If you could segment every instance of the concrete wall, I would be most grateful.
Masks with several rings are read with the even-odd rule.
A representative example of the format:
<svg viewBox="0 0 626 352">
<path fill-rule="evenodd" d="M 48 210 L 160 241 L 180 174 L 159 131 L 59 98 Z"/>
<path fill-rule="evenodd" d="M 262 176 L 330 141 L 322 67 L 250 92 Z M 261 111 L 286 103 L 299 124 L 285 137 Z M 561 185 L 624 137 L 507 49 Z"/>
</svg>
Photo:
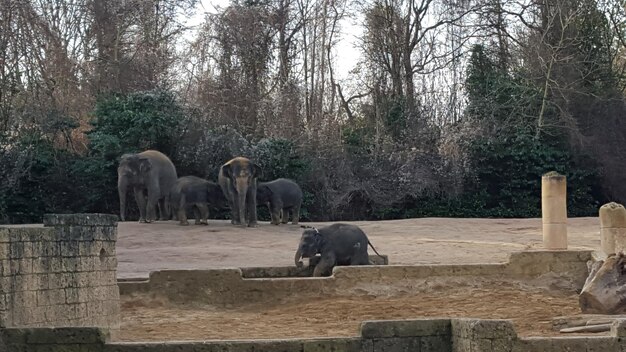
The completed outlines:
<svg viewBox="0 0 626 352">
<path fill-rule="evenodd" d="M 558 351 L 581 352 L 626 352 L 626 320 L 614 322 L 610 336 L 543 338 L 518 338 L 510 321 L 504 320 L 458 319 L 418 319 L 401 321 L 370 321 L 362 323 L 360 336 L 344 338 L 228 341 L 209 341 L 130 343 L 110 342 L 107 331 L 94 328 L 36 329 L 0 329 L 0 351 L 23 352 L 57 351 L 72 352 L 208 352 L 304 352 L 339 351 L 346 352 L 396 352 L 400 351 L 439 352 L 535 352 Z"/>
<path fill-rule="evenodd" d="M 116 279 L 116 271 L 117 265 L 115 247 L 117 232 L 116 216 L 99 214 L 49 215 L 44 216 L 44 228 L 0 227 L 0 327 L 90 326 L 119 327 L 119 292 Z"/>
<path fill-rule="evenodd" d="M 119 281 L 120 293 L 124 299 L 140 299 L 148 297 L 164 298 L 175 304 L 180 303 L 200 303 L 227 306 L 273 300 L 289 297 L 328 296 L 380 294 L 389 295 L 427 291 L 435 284 L 439 287 L 452 287 L 465 283 L 496 282 L 524 282 L 524 284 L 553 289 L 577 291 L 581 289 L 587 276 L 586 260 L 591 259 L 591 251 L 526 251 L 512 254 L 507 264 L 397 266 L 393 265 L 373 266 L 334 267 L 333 276 L 324 278 L 300 277 L 283 277 L 296 268 L 265 268 L 263 274 L 268 275 L 274 273 L 276 277 L 259 277 L 248 269 L 190 270 L 160 271 L 150 273 L 149 280 L 137 281 Z"/>
</svg>

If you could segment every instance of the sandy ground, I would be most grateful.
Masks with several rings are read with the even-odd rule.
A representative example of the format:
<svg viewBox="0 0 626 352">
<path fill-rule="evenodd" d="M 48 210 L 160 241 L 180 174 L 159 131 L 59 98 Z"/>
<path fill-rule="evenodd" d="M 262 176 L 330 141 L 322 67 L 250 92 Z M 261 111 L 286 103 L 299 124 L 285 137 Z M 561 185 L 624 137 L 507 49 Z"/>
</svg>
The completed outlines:
<svg viewBox="0 0 626 352">
<path fill-rule="evenodd" d="M 152 271 L 167 269 L 201 269 L 235 267 L 274 266 L 284 266 L 293 265 L 293 257 L 303 229 L 293 224 L 276 226 L 263 221 L 257 228 L 234 227 L 227 221 L 211 220 L 208 226 L 180 226 L 174 221 L 141 224 L 133 222 L 119 223 L 117 249 L 119 278 L 145 277 Z M 541 219 L 468 219 L 446 218 L 423 218 L 417 219 L 368 222 L 351 222 L 362 227 L 378 251 L 389 256 L 390 264 L 425 264 L 434 263 L 457 264 L 506 262 L 510 252 L 542 247 Z M 574 218 L 568 220 L 569 249 L 599 249 L 599 220 L 595 218 Z M 323 226 L 331 223 L 307 223 L 308 225 Z"/>
<path fill-rule="evenodd" d="M 508 285 L 493 287 L 467 287 L 452 291 L 439 292 L 435 291 L 418 295 L 398 297 L 350 297 L 274 303 L 230 309 L 219 309 L 212 307 L 174 308 L 148 302 L 125 302 L 122 306 L 122 318 L 121 331 L 117 339 L 127 341 L 180 340 L 241 339 L 270 338 L 299 338 L 327 336 L 359 336 L 359 324 L 365 320 L 392 319 L 413 319 L 421 317 L 464 317 L 502 319 L 512 319 L 519 336 L 558 336 L 559 332 L 552 330 L 552 317 L 579 314 L 577 295 L 554 292 L 550 293 L 522 290 Z"/>
<path fill-rule="evenodd" d="M 508 285 L 479 286 L 396 297 L 349 297 L 329 299 L 320 298 L 303 302 L 270 302 L 227 309 L 209 306 L 199 307 L 175 307 L 156 301 L 122 301 L 122 329 L 118 340 L 133 341 L 235 339 L 312 337 L 329 336 L 357 336 L 362 320 L 381 319 L 411 319 L 423 317 L 464 317 L 512 319 L 521 336 L 558 336 L 558 332 L 552 330 L 552 317 L 579 314 L 578 297 L 572 293 L 531 291 Z M 256 228 L 235 227 L 224 221 L 211 221 L 209 226 L 180 226 L 173 222 L 159 222 L 152 224 L 120 223 L 117 249 L 119 265 L 118 274 L 119 278 L 144 277 L 151 271 L 165 269 L 196 269 L 261 266 L 291 266 L 302 229 L 294 225 L 275 226 L 263 222 Z M 441 263 L 460 264 L 505 262 L 510 252 L 542 247 L 541 219 L 476 219 L 424 218 L 405 220 L 353 223 L 362 227 L 380 253 L 388 255 L 391 264 L 416 264 Z M 599 249 L 599 223 L 597 218 L 578 218 L 568 220 L 570 249 Z M 325 224 L 311 223 L 317 227 Z"/>
</svg>

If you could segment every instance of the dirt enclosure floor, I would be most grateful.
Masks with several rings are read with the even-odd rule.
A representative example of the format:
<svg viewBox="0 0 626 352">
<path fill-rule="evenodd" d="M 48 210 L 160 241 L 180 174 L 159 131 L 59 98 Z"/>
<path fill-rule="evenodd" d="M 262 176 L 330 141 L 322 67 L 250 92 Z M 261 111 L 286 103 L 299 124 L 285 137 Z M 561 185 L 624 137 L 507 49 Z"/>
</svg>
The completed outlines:
<svg viewBox="0 0 626 352">
<path fill-rule="evenodd" d="M 117 249 L 119 278 L 147 277 L 150 271 L 170 269 L 200 269 L 269 266 L 290 266 L 303 229 L 296 225 L 272 225 L 265 221 L 255 228 L 234 227 L 228 221 L 210 220 L 208 226 L 180 226 L 174 221 L 141 224 L 134 222 L 119 222 Z M 505 262 L 510 252 L 542 247 L 541 219 L 469 219 L 447 218 L 423 218 L 416 219 L 362 222 L 350 222 L 361 227 L 379 252 L 388 256 L 391 264 L 460 264 Z M 574 218 L 568 220 L 569 249 L 599 249 L 599 218 Z M 331 223 L 305 223 L 319 227 Z"/>
<path fill-rule="evenodd" d="M 122 301 L 122 327 L 119 340 L 130 341 L 277 338 L 331 336 L 357 336 L 359 324 L 364 320 L 381 319 L 411 319 L 423 317 L 460 317 L 512 319 L 519 334 L 523 336 L 559 335 L 552 327 L 551 318 L 580 313 L 577 294 L 542 291 L 496 284 L 490 287 L 480 285 L 394 297 L 351 297 L 266 303 L 226 309 L 213 307 L 173 307 L 161 302 Z M 277 266 L 293 265 L 293 257 L 302 229 L 293 225 L 274 226 L 263 222 L 256 228 L 235 227 L 224 221 L 211 221 L 209 226 L 179 226 L 174 222 L 159 222 L 152 224 L 120 223 L 117 252 L 119 261 L 118 274 L 119 278 L 146 277 L 150 271 L 165 269 L 200 269 L 234 267 Z M 460 264 L 505 262 L 511 252 L 542 247 L 541 219 L 471 219 L 425 218 L 405 220 L 354 223 L 362 227 L 380 253 L 388 255 L 391 264 Z M 597 218 L 577 218 L 568 220 L 570 249 L 599 249 L 599 223 Z"/>
<path fill-rule="evenodd" d="M 127 302 L 122 305 L 122 322 L 119 340 L 130 341 L 247 339 L 358 336 L 360 323 L 365 320 L 394 319 L 412 319 L 424 317 L 463 317 L 501 319 L 512 319 L 519 336 L 558 336 L 559 332 L 552 330 L 552 317 L 579 314 L 577 294 L 550 293 L 498 286 L 488 287 L 483 286 L 453 291 L 430 292 L 412 296 L 390 297 L 350 297 L 326 299 L 322 298 L 311 300 L 249 306 L 233 309 L 218 309 L 210 307 L 182 309 L 169 307 L 153 302 Z"/>
</svg>

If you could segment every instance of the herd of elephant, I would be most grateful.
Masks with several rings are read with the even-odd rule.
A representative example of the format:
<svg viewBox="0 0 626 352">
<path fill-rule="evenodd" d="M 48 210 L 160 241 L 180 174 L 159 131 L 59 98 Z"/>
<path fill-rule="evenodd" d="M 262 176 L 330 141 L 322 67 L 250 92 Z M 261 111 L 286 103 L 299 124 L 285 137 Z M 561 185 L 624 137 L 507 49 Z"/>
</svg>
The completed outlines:
<svg viewBox="0 0 626 352">
<path fill-rule="evenodd" d="M 257 179 L 261 174 L 261 168 L 247 158 L 237 157 L 227 162 L 219 168 L 218 184 L 195 176 L 184 176 L 179 178 L 175 167 L 171 160 L 163 153 L 153 150 L 149 150 L 135 154 L 126 154 L 122 156 L 118 168 L 118 188 L 120 203 L 120 219 L 125 222 L 126 212 L 126 198 L 128 191 L 132 188 L 140 213 L 140 222 L 150 223 L 156 219 L 156 208 L 158 207 L 160 220 L 177 219 L 181 225 L 188 225 L 187 216 L 187 208 L 193 208 L 196 224 L 208 224 L 208 210 L 210 206 L 217 208 L 231 208 L 231 224 L 254 227 L 257 223 L 257 205 L 268 205 L 271 215 L 271 224 L 288 223 L 290 211 L 293 225 L 298 223 L 303 196 L 301 188 L 292 180 L 281 178 L 273 181 L 257 183 Z"/>
<path fill-rule="evenodd" d="M 161 220 L 177 219 L 181 225 L 187 225 L 187 209 L 193 207 L 197 224 L 207 224 L 209 206 L 220 208 L 230 207 L 232 224 L 253 227 L 257 224 L 257 204 L 269 206 L 272 224 L 288 223 L 290 211 L 293 224 L 298 224 L 303 195 L 299 186 L 291 180 L 282 178 L 273 181 L 257 183 L 257 179 L 261 176 L 261 168 L 247 158 L 237 156 L 220 167 L 217 183 L 194 176 L 178 177 L 175 166 L 167 156 L 155 150 L 149 150 L 135 154 L 126 154 L 122 156 L 118 168 L 118 189 L 120 201 L 120 219 L 125 222 L 127 192 L 132 188 L 140 213 L 140 222 L 148 223 L 156 220 L 156 208 L 158 207 Z M 371 265 L 367 251 L 368 245 L 380 256 L 363 231 L 355 225 L 337 223 L 319 229 L 307 226 L 302 235 L 295 256 L 295 265 L 299 267 L 303 266 L 301 258 L 311 258 L 320 253 L 320 259 L 313 271 L 313 276 L 326 276 L 331 274 L 334 266 L 340 265 Z"/>
</svg>

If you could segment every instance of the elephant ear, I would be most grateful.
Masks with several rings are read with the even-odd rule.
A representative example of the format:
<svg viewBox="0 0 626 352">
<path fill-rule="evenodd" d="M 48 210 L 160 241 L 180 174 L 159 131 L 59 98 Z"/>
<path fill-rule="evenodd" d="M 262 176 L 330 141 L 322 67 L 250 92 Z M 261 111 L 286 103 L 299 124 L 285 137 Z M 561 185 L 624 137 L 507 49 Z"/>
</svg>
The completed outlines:
<svg viewBox="0 0 626 352">
<path fill-rule="evenodd" d="M 223 175 L 227 178 L 232 178 L 232 169 L 231 164 L 226 164 L 221 167 L 221 168 Z"/>
<path fill-rule="evenodd" d="M 252 163 L 251 167 L 253 176 L 259 178 L 261 178 L 263 173 L 261 167 L 256 164 Z"/>
<path fill-rule="evenodd" d="M 321 247 L 323 243 L 323 237 L 321 233 L 316 229 L 315 228 L 313 229 L 314 233 L 314 240 L 319 249 Z"/>
<path fill-rule="evenodd" d="M 139 169 L 140 173 L 146 173 L 150 171 L 152 167 L 150 160 L 146 158 L 141 158 L 139 161 Z"/>
<path fill-rule="evenodd" d="M 126 160 L 132 157 L 132 154 L 125 153 L 127 154 L 123 154 L 120 158 L 119 161 L 121 162 Z"/>
</svg>

